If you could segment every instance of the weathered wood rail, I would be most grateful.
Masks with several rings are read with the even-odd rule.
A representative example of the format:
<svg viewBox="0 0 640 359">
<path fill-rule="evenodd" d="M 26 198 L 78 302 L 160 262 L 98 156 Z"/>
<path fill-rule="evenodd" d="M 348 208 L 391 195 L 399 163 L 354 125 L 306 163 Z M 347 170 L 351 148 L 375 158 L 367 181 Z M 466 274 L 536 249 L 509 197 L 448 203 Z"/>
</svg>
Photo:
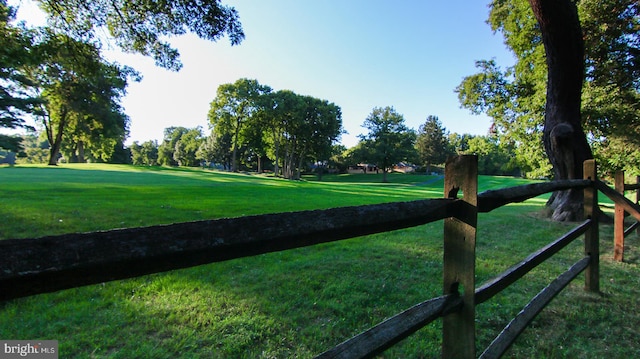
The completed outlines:
<svg viewBox="0 0 640 359">
<path fill-rule="evenodd" d="M 149 227 L 52 236 L 33 239 L 9 239 L 0 241 L 0 252 L 5 257 L 0 263 L 0 301 L 30 295 L 127 278 L 271 252 L 307 246 L 349 238 L 415 226 L 447 218 L 460 205 L 451 199 L 438 199 L 343 208 L 262 215 L 227 219 L 200 221 Z"/>
<path fill-rule="evenodd" d="M 585 239 L 584 257 L 540 292 L 509 324 L 482 354 L 482 358 L 499 358 L 540 311 L 573 279 L 585 271 L 585 290 L 599 292 L 599 253 L 597 191 L 601 191 L 639 219 L 638 206 L 597 179 L 595 161 L 585 161 L 585 179 L 539 183 L 477 193 L 477 156 L 459 156 L 448 161 L 445 170 L 444 198 L 418 201 L 253 216 L 138 228 L 53 236 L 31 239 L 12 239 L 0 241 L 0 301 L 81 286 L 266 253 L 285 250 L 416 226 L 444 219 L 443 295 L 420 303 L 321 354 L 317 358 L 367 358 L 375 356 L 438 318 L 443 317 L 443 337 L 442 358 L 475 358 L 475 315 L 476 305 L 487 301 L 582 235 Z M 510 203 L 521 202 L 545 193 L 568 189 L 583 189 L 585 196 L 585 221 L 558 239 L 553 241 L 496 277 L 477 287 L 475 283 L 475 250 L 478 213 L 488 212 Z"/>
</svg>

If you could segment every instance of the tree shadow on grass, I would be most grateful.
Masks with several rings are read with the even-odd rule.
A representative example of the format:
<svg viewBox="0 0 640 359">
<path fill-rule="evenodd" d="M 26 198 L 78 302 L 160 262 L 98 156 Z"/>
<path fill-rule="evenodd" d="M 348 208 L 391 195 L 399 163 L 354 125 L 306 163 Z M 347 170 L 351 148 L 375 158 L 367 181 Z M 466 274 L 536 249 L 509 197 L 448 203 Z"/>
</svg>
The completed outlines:
<svg viewBox="0 0 640 359">
<path fill-rule="evenodd" d="M 311 357 L 415 304 L 439 295 L 442 290 L 442 222 L 333 243 L 217 263 L 132 279 L 68 290 L 4 303 L 0 309 L 0 337 L 59 339 L 64 357 L 126 357 L 149 358 L 198 357 L 228 358 L 285 357 Z M 513 231 L 513 222 L 524 228 L 540 222 L 526 210 L 513 214 L 513 209 L 508 208 L 480 219 L 477 268 L 479 281 L 493 276 L 555 238 L 552 234 L 567 229 L 565 224 L 546 223 L 537 230 L 524 233 Z M 546 269 L 528 276 L 524 284 L 513 289 L 518 295 L 506 294 L 478 307 L 479 340 L 482 345 L 490 340 L 548 280 L 551 274 Z M 578 307 L 582 300 L 559 302 L 558 308 L 570 308 L 561 317 L 543 316 L 519 341 L 536 349 L 534 336 L 549 332 L 559 333 L 554 327 L 562 327 L 577 333 L 571 342 L 572 353 L 581 353 L 575 348 L 582 345 L 585 356 L 591 350 L 602 351 L 604 347 L 613 345 L 611 341 L 583 346 L 584 338 L 593 335 L 567 323 L 595 320 Z M 613 279 L 617 287 L 604 286 L 607 296 L 592 298 L 594 308 L 605 305 L 608 313 L 636 320 L 639 314 L 626 313 L 616 292 L 625 289 L 629 292 L 623 298 L 638 294 L 638 266 L 628 265 L 628 271 L 603 276 L 603 280 Z M 434 323 L 386 353 L 389 357 L 415 357 L 418 349 L 423 357 L 439 357 L 440 331 L 438 323 Z M 566 267 L 562 256 L 550 272 Z M 532 353 L 517 348 L 516 353 Z"/>
<path fill-rule="evenodd" d="M 426 280 L 441 270 L 438 259 L 426 259 L 419 248 L 409 250 L 391 247 L 383 236 L 372 240 L 364 238 L 339 243 L 274 253 L 116 282 L 63 291 L 9 302 L 3 305 L 0 336 L 48 337 L 60 340 L 62 353 L 79 356 L 150 357 L 194 356 L 199 357 L 309 357 L 327 349 L 347 338 L 396 313 L 430 297 L 439 295 L 439 282 Z M 430 294 L 429 284 L 438 287 L 438 292 Z M 140 356 L 140 346 L 147 348 L 148 354 Z"/>
</svg>

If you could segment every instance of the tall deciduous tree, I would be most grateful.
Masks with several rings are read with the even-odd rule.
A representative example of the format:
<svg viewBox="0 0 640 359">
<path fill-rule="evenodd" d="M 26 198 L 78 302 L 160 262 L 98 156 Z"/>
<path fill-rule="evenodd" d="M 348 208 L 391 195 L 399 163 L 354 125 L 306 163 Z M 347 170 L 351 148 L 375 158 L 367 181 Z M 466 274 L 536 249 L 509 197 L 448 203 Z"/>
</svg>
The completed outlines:
<svg viewBox="0 0 640 359">
<path fill-rule="evenodd" d="M 107 152 L 103 157 L 109 157 L 115 148 L 115 142 L 123 140 L 127 131 L 128 119 L 122 112 L 119 103 L 120 98 L 124 96 L 129 76 L 136 74 L 133 70 L 108 63 L 102 59 L 96 46 L 90 43 L 77 41 L 65 35 L 56 34 L 46 30 L 42 34 L 43 40 L 35 47 L 41 63 L 31 73 L 41 92 L 44 104 L 39 115 L 51 146 L 49 164 L 55 165 L 64 142 L 71 143 L 78 140 L 81 146 L 86 142 L 91 142 L 96 152 Z"/>
<path fill-rule="evenodd" d="M 447 137 L 446 130 L 442 125 L 437 116 L 430 115 L 423 124 L 419 126 L 416 142 L 416 148 L 420 159 L 426 167 L 426 172 L 431 173 L 431 164 L 440 164 L 445 162 L 449 152 L 448 138 Z"/>
<path fill-rule="evenodd" d="M 202 132 L 200 127 L 189 130 L 181 136 L 175 144 L 173 157 L 179 166 L 184 166 L 191 167 L 198 166 L 199 162 L 196 154 L 204 140 L 202 136 Z"/>
<path fill-rule="evenodd" d="M 309 96 L 296 95 L 298 99 L 294 108 L 289 111 L 290 116 L 284 125 L 285 148 L 283 162 L 283 172 L 285 177 L 291 179 L 299 179 L 303 168 L 306 161 L 321 162 L 328 161 L 331 155 L 332 144 L 339 138 L 342 131 L 341 109 L 332 103 Z"/>
<path fill-rule="evenodd" d="M 245 156 L 257 160 L 259 172 L 263 158 L 270 157 L 273 161 L 275 174 L 291 179 L 299 178 L 302 170 L 308 162 L 325 162 L 330 159 L 332 146 L 342 133 L 342 120 L 340 107 L 332 103 L 309 96 L 299 95 L 289 90 L 272 92 L 270 87 L 261 85 L 255 80 L 240 79 L 233 84 L 227 84 L 219 86 L 216 98 L 212 101 L 209 118 L 215 136 L 220 139 L 231 138 L 231 146 L 232 170 L 238 170 L 240 153 L 244 152 Z"/>
<path fill-rule="evenodd" d="M 253 120 L 261 108 L 261 96 L 271 92 L 271 88 L 260 84 L 257 80 L 252 80 L 244 78 L 238 80 L 232 84 L 223 84 L 218 87 L 216 97 L 211 103 L 208 118 L 213 130 L 220 134 L 229 133 L 232 135 L 232 158 L 231 171 L 238 171 L 238 151 L 243 144 L 247 137 L 244 132 L 248 128 L 247 123 Z"/>
<path fill-rule="evenodd" d="M 158 164 L 158 145 L 156 141 L 146 141 L 140 144 L 136 141 L 130 146 L 131 156 L 131 161 L 133 165 L 154 166 Z"/>
<path fill-rule="evenodd" d="M 311 125 L 311 132 L 309 133 L 308 150 L 309 158 L 311 158 L 316 165 L 320 179 L 325 167 L 330 161 L 335 152 L 334 146 L 343 132 L 342 123 L 342 113 L 340 107 L 325 100 L 321 100 L 314 98 L 308 98 L 307 101 L 310 106 L 308 107 L 307 118 Z"/>
<path fill-rule="evenodd" d="M 174 154 L 176 146 L 181 137 L 189 131 L 189 129 L 180 126 L 178 127 L 172 127 L 164 128 L 164 135 L 162 143 L 158 147 L 158 162 L 160 165 L 171 166 L 177 166 L 178 164 L 177 160 L 175 160 Z"/>
<path fill-rule="evenodd" d="M 573 179 L 582 178 L 584 161 L 593 157 L 582 126 L 581 115 L 581 94 L 585 69 L 583 36 L 575 3 L 570 0 L 530 0 L 531 7 L 540 27 L 547 60 L 547 89 L 543 138 L 545 149 L 557 179 Z M 555 193 L 549 204 L 553 212 L 553 218 L 557 220 L 576 220 L 581 213 L 583 190 L 568 190 Z"/>
<path fill-rule="evenodd" d="M 555 1 L 497 0 L 492 2 L 489 22 L 494 30 L 504 34 L 506 44 L 513 52 L 517 60 L 514 66 L 502 71 L 494 61 L 479 61 L 477 65 L 481 72 L 466 78 L 457 89 L 462 105 L 476 112 L 485 112 L 492 117 L 499 132 L 516 145 L 517 156 L 526 171 L 544 176 L 546 167 L 554 169 L 549 173 L 559 179 L 570 171 L 579 173 L 578 164 L 570 170 L 553 158 L 552 147 L 560 144 L 556 141 L 564 136 L 582 136 L 582 128 L 575 126 L 580 122 L 603 161 L 602 165 L 613 167 L 621 165 L 618 156 L 614 163 L 602 156 L 608 148 L 640 149 L 637 137 L 629 134 L 637 133 L 639 127 L 640 109 L 637 105 L 639 98 L 640 49 L 639 15 L 640 3 L 632 0 L 607 0 Z M 572 138 L 576 142 L 573 156 L 576 163 L 588 155 L 582 139 Z M 554 197 L 553 205 L 575 201 L 574 209 L 579 207 L 578 198 L 569 199 Z M 561 205 L 555 218 L 571 218 L 569 208 Z M 585 80 L 582 88 L 582 102 L 578 93 L 583 75 Z M 579 54 L 581 46 L 584 50 L 583 56 Z M 582 47 L 583 38 L 586 46 Z"/>
<path fill-rule="evenodd" d="M 212 130 L 211 133 L 208 137 L 207 136 L 196 153 L 197 158 L 205 162 L 210 165 L 216 163 L 222 165 L 225 170 L 230 170 L 231 166 L 231 134 L 220 134 Z"/>
<path fill-rule="evenodd" d="M 375 107 L 363 123 L 363 127 L 369 131 L 366 135 L 360 135 L 361 140 L 364 141 L 369 156 L 368 160 L 374 162 L 377 166 L 383 170 L 383 182 L 387 182 L 387 173 L 392 165 L 411 158 L 415 152 L 414 147 L 416 136 L 415 132 L 406 126 L 403 115 L 399 113 L 392 107 L 379 108 Z"/>
<path fill-rule="evenodd" d="M 52 25 L 73 37 L 82 41 L 99 39 L 100 31 L 107 31 L 113 38 L 118 46 L 127 52 L 153 56 L 158 66 L 178 71 L 181 67 L 178 51 L 167 42 L 166 38 L 191 32 L 206 40 L 215 41 L 227 34 L 233 45 L 238 44 L 243 40 L 244 36 L 237 11 L 232 7 L 222 5 L 219 0 L 176 0 L 158 1 L 136 0 L 39 0 L 42 8 L 49 16 Z"/>
<path fill-rule="evenodd" d="M 294 123 L 299 116 L 300 110 L 302 106 L 299 96 L 292 91 L 288 90 L 280 90 L 266 96 L 266 102 L 264 110 L 260 115 L 264 126 L 266 139 L 270 148 L 269 153 L 274 161 L 274 172 L 277 177 L 282 169 L 281 164 L 287 161 L 283 161 L 287 137 L 288 129 Z"/>
</svg>

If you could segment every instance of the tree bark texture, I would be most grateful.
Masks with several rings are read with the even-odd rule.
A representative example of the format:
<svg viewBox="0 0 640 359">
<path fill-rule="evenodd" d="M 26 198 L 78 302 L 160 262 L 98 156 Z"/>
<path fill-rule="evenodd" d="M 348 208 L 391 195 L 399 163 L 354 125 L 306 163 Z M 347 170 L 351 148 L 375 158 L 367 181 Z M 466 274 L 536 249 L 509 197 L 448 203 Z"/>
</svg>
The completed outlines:
<svg viewBox="0 0 640 359">
<path fill-rule="evenodd" d="M 63 134 L 66 124 L 66 120 L 68 111 L 63 110 L 61 116 L 58 126 L 57 131 L 54 136 L 53 132 L 54 124 L 49 121 L 48 138 L 50 143 L 49 158 L 48 165 L 54 166 L 57 165 L 58 157 L 61 147 Z"/>
<path fill-rule="evenodd" d="M 540 26 L 546 57 L 548 72 L 544 130 L 543 135 L 545 149 L 553 168 L 556 180 L 573 179 L 582 179 L 582 165 L 585 160 L 593 158 L 581 122 L 581 93 L 585 69 L 583 36 L 575 3 L 570 0 L 529 0 L 534 14 Z M 583 194 L 581 190 L 569 190 L 554 193 L 548 204 L 553 211 L 553 220 L 570 221 L 582 218 L 582 210 Z"/>
</svg>

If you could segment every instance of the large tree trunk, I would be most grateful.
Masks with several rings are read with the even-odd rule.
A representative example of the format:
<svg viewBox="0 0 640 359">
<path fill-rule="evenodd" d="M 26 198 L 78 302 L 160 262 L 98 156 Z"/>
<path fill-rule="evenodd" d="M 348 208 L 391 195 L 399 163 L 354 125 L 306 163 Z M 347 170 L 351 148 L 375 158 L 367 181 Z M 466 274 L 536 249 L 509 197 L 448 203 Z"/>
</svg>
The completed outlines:
<svg viewBox="0 0 640 359">
<path fill-rule="evenodd" d="M 581 179 L 583 175 L 582 165 L 585 160 L 592 158 L 592 154 L 582 127 L 580 111 L 582 86 L 585 73 L 583 36 L 575 3 L 570 0 L 529 0 L 542 33 L 542 39 L 546 53 L 546 59 L 548 70 L 547 97 L 543 138 L 545 149 L 554 171 L 555 179 Z M 581 219 L 583 197 L 581 189 L 554 193 L 548 204 L 553 212 L 552 216 L 554 220 L 568 221 Z"/>
<path fill-rule="evenodd" d="M 233 142 L 232 147 L 232 149 L 231 172 L 238 172 L 238 165 L 237 156 L 238 148 L 239 130 L 240 122 L 238 119 L 234 135 L 232 139 Z"/>
<path fill-rule="evenodd" d="M 85 163 L 86 161 L 85 156 L 84 145 L 83 141 L 79 140 L 77 144 L 76 154 L 77 156 L 77 162 L 80 163 Z"/>
<path fill-rule="evenodd" d="M 279 170 L 280 171 L 279 165 L 280 157 L 280 141 L 277 134 L 275 125 L 272 129 L 274 145 L 274 155 L 275 159 L 274 162 L 274 174 L 275 178 L 280 176 Z"/>
<path fill-rule="evenodd" d="M 67 111 L 63 110 L 61 114 L 60 119 L 58 125 L 57 132 L 54 133 L 53 129 L 55 124 L 49 122 L 49 124 L 44 123 L 47 128 L 47 134 L 50 145 L 48 166 L 49 165 L 53 166 L 57 165 L 58 157 L 60 153 L 61 146 L 63 133 L 66 125 L 66 119 Z"/>
<path fill-rule="evenodd" d="M 258 154 L 257 157 L 257 173 L 259 174 L 263 172 L 262 165 L 262 155 Z"/>
</svg>

